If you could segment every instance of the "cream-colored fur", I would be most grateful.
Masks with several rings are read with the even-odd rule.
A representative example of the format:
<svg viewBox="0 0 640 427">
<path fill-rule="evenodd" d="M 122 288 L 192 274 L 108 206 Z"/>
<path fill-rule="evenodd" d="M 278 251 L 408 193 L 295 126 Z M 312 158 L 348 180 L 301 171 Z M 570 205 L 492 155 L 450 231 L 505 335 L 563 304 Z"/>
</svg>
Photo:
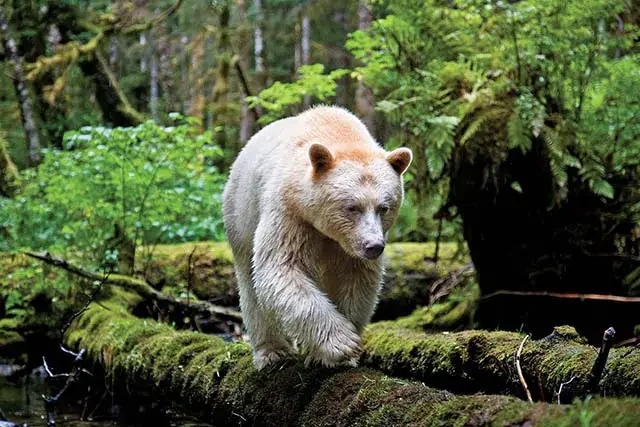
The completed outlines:
<svg viewBox="0 0 640 427">
<path fill-rule="evenodd" d="M 270 124 L 252 137 L 234 162 L 223 196 L 224 219 L 227 236 L 234 255 L 242 311 L 254 353 L 254 364 L 259 369 L 295 352 L 297 345 L 306 356 L 306 363 L 319 363 L 325 366 L 344 364 L 355 366 L 361 350 L 360 334 L 370 319 L 376 305 L 383 274 L 383 264 L 379 255 L 387 232 L 395 220 L 403 197 L 402 175 L 411 162 L 411 151 L 404 147 L 388 153 L 376 143 L 362 122 L 346 110 L 338 107 L 321 106 Z"/>
</svg>

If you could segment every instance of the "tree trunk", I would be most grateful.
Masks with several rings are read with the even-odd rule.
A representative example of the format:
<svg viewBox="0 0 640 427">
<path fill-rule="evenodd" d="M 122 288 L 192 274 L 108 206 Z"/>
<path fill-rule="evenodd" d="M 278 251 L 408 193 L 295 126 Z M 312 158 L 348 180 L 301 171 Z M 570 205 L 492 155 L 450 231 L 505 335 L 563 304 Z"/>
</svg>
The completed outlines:
<svg viewBox="0 0 640 427">
<path fill-rule="evenodd" d="M 159 105 L 159 72 L 158 57 L 155 40 L 153 36 L 153 32 L 150 32 L 149 54 L 150 60 L 150 86 L 149 109 L 151 117 L 154 121 L 158 122 L 159 118 L 159 113 L 158 109 Z"/>
<path fill-rule="evenodd" d="M 101 110 L 105 121 L 113 126 L 121 126 L 125 127 L 138 125 L 144 121 L 144 116 L 133 108 L 124 94 L 108 66 L 107 61 L 102 57 L 100 51 L 95 51 L 91 58 L 80 61 L 79 66 L 84 75 L 89 78 L 93 82 L 95 89 L 96 99 Z"/>
<path fill-rule="evenodd" d="M 372 134 L 375 134 L 375 115 L 373 91 L 360 79 L 357 84 L 355 98 L 355 107 L 356 113 L 367 127 Z M 364 0 L 360 0 L 358 6 L 358 30 L 366 30 L 371 27 L 372 17 L 371 12 Z"/>
<path fill-rule="evenodd" d="M 548 150 L 542 137 L 532 138 L 532 149 L 525 154 L 518 150 L 506 150 L 506 159 L 494 159 L 486 147 L 504 147 L 508 139 L 506 118 L 488 121 L 481 126 L 471 140 L 456 152 L 450 171 L 450 200 L 462 217 L 464 234 L 478 277 L 479 284 L 483 295 L 475 317 L 480 327 L 489 329 L 524 330 L 539 338 L 549 334 L 554 326 L 565 324 L 572 325 L 593 344 L 599 342 L 605 329 L 611 326 L 615 328 L 620 339 L 632 337 L 638 317 L 636 305 L 607 300 L 587 300 L 516 294 L 530 291 L 563 293 L 629 295 L 623 279 L 640 265 L 638 258 L 639 242 L 633 239 L 632 230 L 636 222 L 631 216 L 632 208 L 621 208 L 638 202 L 638 192 L 631 183 L 638 179 L 630 174 L 614 187 L 630 189 L 609 203 L 591 192 L 583 180 L 570 172 L 567 184 L 570 199 L 559 205 L 554 203 L 555 192 Z M 510 185 L 517 181 L 523 191 L 515 191 Z M 629 249 L 618 249 L 625 243 L 630 243 Z M 458 132 L 466 131 L 464 122 Z"/>
<path fill-rule="evenodd" d="M 338 369 L 306 368 L 292 360 L 258 373 L 253 367 L 250 347 L 245 344 L 229 344 L 218 338 L 195 332 L 179 332 L 167 325 L 131 316 L 123 306 L 123 302 L 135 297 L 115 292 L 110 299 L 91 306 L 74 321 L 66 336 L 65 343 L 74 349 L 85 348 L 90 361 L 111 373 L 111 384 L 117 388 L 116 396 L 127 396 L 138 405 L 144 400 L 152 399 L 155 404 L 175 403 L 184 411 L 214 425 L 313 426 L 323 425 L 342 426 L 353 425 L 402 426 L 427 425 L 537 425 L 576 424 L 582 406 L 531 403 L 509 396 L 475 394 L 457 396 L 449 392 L 428 387 L 421 383 L 387 376 L 378 371 L 364 368 L 344 368 Z M 639 399 L 596 398 L 589 402 L 588 412 L 591 426 L 607 425 L 635 425 Z"/>
<path fill-rule="evenodd" d="M 309 65 L 310 61 L 310 21 L 308 15 L 305 10 L 302 17 L 301 30 L 301 40 L 300 44 L 301 58 L 301 65 Z M 305 96 L 303 100 L 303 108 L 307 110 L 310 106 L 311 100 L 311 96 Z"/>
<path fill-rule="evenodd" d="M 5 40 L 5 47 L 13 64 L 14 68 L 13 78 L 15 87 L 20 105 L 22 121 L 24 129 L 28 152 L 28 162 L 29 166 L 35 166 L 39 164 L 41 160 L 41 149 L 37 126 L 34 114 L 32 103 L 22 67 L 22 59 L 18 52 L 16 42 L 5 18 L 4 11 L 0 9 L 0 29 Z"/>
<path fill-rule="evenodd" d="M 254 7 L 256 10 L 256 22 L 254 28 L 254 53 L 255 71 L 259 85 L 256 92 L 258 92 L 265 86 L 266 82 L 264 59 L 264 44 L 262 32 L 263 18 L 264 17 L 262 9 L 262 0 L 254 0 Z"/>
<path fill-rule="evenodd" d="M 231 9 L 230 4 L 230 0 L 225 0 L 220 5 L 221 9 L 219 16 L 219 25 L 217 29 L 216 50 L 216 59 L 217 63 L 213 91 L 212 108 L 214 129 L 218 129 L 214 135 L 216 143 L 223 148 L 230 149 L 231 154 L 235 156 L 236 148 L 231 146 L 227 133 L 229 124 L 228 121 L 228 111 L 229 77 L 231 64 L 230 39 L 229 29 Z"/>
<path fill-rule="evenodd" d="M 250 54 L 250 26 L 247 17 L 247 5 L 245 0 L 236 0 L 236 9 L 240 18 L 240 26 L 236 32 L 239 38 L 239 49 L 240 54 L 239 63 L 242 70 L 249 70 Z M 254 132 L 254 117 L 247 104 L 245 97 L 244 91 L 241 91 L 241 121 L 239 135 L 239 141 L 243 146 L 247 142 Z"/>
</svg>

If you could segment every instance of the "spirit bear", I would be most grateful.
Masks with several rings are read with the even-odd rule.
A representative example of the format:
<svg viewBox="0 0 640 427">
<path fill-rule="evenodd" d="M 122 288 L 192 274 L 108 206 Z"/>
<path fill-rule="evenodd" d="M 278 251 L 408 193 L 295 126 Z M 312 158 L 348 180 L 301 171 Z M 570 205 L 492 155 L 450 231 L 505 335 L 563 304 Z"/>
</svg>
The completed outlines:
<svg viewBox="0 0 640 427">
<path fill-rule="evenodd" d="M 318 106 L 268 125 L 251 138 L 233 163 L 223 196 L 223 211 L 226 234 L 233 253 L 243 316 L 253 351 L 254 364 L 258 370 L 294 353 L 298 347 L 305 356 L 305 363 L 330 367 L 340 365 L 356 366 L 361 350 L 361 332 L 370 320 L 376 305 L 384 271 L 381 256 L 385 247 L 385 235 L 396 219 L 404 194 L 402 176 L 412 161 L 412 151 L 405 147 L 388 152 L 378 145 L 362 122 L 344 108 L 332 106 Z"/>
</svg>

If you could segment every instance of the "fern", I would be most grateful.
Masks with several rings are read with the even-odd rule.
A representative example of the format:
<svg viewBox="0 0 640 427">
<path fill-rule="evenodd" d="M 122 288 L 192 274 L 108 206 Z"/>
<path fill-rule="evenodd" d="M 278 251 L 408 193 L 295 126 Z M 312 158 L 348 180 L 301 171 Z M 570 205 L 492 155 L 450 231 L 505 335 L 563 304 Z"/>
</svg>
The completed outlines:
<svg viewBox="0 0 640 427">
<path fill-rule="evenodd" d="M 613 198 L 615 193 L 614 189 L 609 182 L 605 180 L 600 178 L 600 179 L 589 180 L 589 185 L 591 189 L 595 194 L 611 199 Z"/>
<path fill-rule="evenodd" d="M 507 130 L 509 141 L 509 148 L 520 148 L 524 154 L 531 149 L 532 144 L 530 134 L 528 130 L 517 112 L 512 113 L 507 122 Z"/>
</svg>

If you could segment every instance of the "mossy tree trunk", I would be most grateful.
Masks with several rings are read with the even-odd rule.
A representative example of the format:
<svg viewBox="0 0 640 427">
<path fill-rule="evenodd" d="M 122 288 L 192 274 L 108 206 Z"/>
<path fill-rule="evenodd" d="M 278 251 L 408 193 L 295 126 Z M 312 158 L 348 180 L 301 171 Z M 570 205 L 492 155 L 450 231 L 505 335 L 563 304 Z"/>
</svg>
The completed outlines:
<svg viewBox="0 0 640 427">
<path fill-rule="evenodd" d="M 593 342 L 597 342 L 608 327 L 616 327 L 618 339 L 631 337 L 639 305 L 608 301 L 583 301 L 578 299 L 508 295 L 492 295 L 499 291 L 550 291 L 560 293 L 583 293 L 629 295 L 623 279 L 640 264 L 640 241 L 634 238 L 633 205 L 640 197 L 637 187 L 637 177 L 633 172 L 610 179 L 616 191 L 615 199 L 608 201 L 592 192 L 582 178 L 570 170 L 566 186 L 570 196 L 562 203 L 557 203 L 559 195 L 555 189 L 548 145 L 541 136 L 532 138 L 532 149 L 524 155 L 519 149 L 508 149 L 507 117 L 503 119 L 486 121 L 467 144 L 457 150 L 451 170 L 450 202 L 457 207 L 463 221 L 464 234 L 475 268 L 483 297 L 475 318 L 481 327 L 528 331 L 539 337 L 549 334 L 555 325 L 572 324 Z M 460 130 L 461 136 L 466 129 L 464 123 Z"/>
<path fill-rule="evenodd" d="M 587 404 L 557 405 L 542 403 L 530 404 L 514 397 L 482 394 L 459 396 L 412 381 L 389 377 L 377 371 L 364 368 L 336 369 L 306 368 L 292 361 L 259 373 L 253 368 L 249 346 L 245 344 L 228 344 L 217 338 L 194 332 L 179 332 L 166 325 L 132 316 L 123 307 L 136 301 L 135 297 L 119 291 L 99 304 L 94 304 L 73 323 L 66 337 L 66 344 L 74 348 L 86 348 L 89 359 L 109 371 L 118 390 L 126 390 L 134 396 L 149 395 L 157 402 L 179 404 L 180 409 L 216 425 L 312 426 L 389 425 L 507 425 L 577 423 L 587 410 L 592 425 L 632 425 L 637 416 L 638 399 L 594 399 Z"/>
</svg>

